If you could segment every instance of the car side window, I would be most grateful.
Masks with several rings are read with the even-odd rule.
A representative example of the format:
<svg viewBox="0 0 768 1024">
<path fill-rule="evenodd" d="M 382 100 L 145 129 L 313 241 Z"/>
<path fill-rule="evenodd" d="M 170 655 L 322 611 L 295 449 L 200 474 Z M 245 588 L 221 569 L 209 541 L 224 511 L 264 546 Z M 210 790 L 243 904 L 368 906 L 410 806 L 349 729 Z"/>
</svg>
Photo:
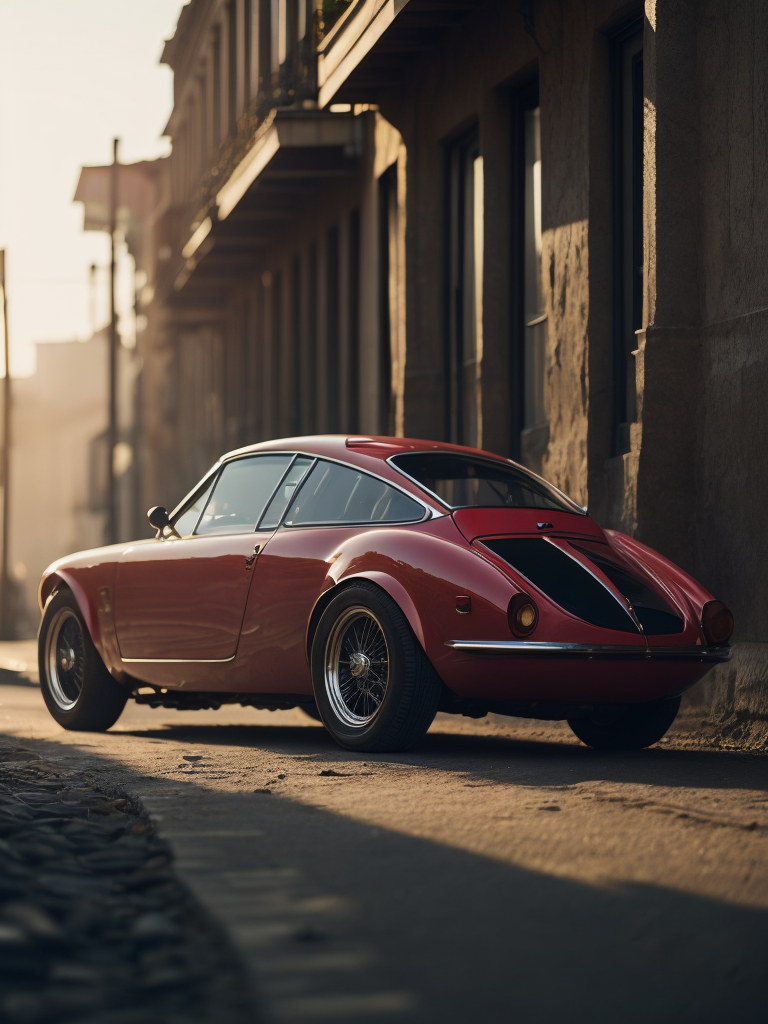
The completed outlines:
<svg viewBox="0 0 768 1024">
<path fill-rule="evenodd" d="M 209 498 L 217 475 L 214 474 L 206 487 L 194 498 L 173 522 L 174 529 L 182 538 L 191 535 Z"/>
<path fill-rule="evenodd" d="M 281 519 L 298 486 L 315 459 L 308 457 L 298 456 L 275 493 L 270 504 L 259 525 L 261 529 L 275 529 L 279 524 Z"/>
<path fill-rule="evenodd" d="M 195 532 L 200 535 L 233 534 L 253 531 L 292 459 L 292 455 L 264 455 L 249 458 L 237 459 L 225 464 Z"/>
<path fill-rule="evenodd" d="M 284 521 L 286 526 L 313 525 L 325 525 L 333 523 L 361 523 L 418 521 L 424 517 L 424 510 L 421 505 L 385 482 L 360 470 L 320 460 L 308 475 Z"/>
</svg>

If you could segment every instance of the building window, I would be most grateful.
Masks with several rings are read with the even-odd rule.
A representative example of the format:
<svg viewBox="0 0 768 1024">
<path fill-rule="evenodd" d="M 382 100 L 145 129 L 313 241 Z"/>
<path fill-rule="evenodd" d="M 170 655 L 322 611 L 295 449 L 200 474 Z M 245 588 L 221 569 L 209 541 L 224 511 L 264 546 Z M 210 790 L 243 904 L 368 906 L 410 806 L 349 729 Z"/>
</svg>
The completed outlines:
<svg viewBox="0 0 768 1024">
<path fill-rule="evenodd" d="M 451 146 L 448 156 L 448 362 L 448 430 L 450 439 L 455 443 L 477 446 L 482 444 L 482 422 L 480 392 L 480 373 L 482 357 L 482 285 L 483 279 L 484 195 L 483 159 L 480 154 L 478 134 L 476 130 Z"/>
<path fill-rule="evenodd" d="M 397 280 L 397 164 L 393 164 L 378 178 L 378 232 L 379 254 L 378 268 L 379 272 L 378 292 L 379 302 L 379 369 L 378 408 L 379 432 L 384 435 L 394 435 L 394 404 L 392 400 L 392 364 L 393 360 L 392 313 L 395 308 Z"/>
<path fill-rule="evenodd" d="M 243 91 L 244 103 L 247 108 L 251 98 L 253 55 L 253 15 L 252 0 L 244 0 L 243 11 Z"/>
<path fill-rule="evenodd" d="M 346 428 L 351 432 L 359 431 L 360 350 L 360 214 L 358 209 L 351 211 L 349 223 L 348 269 L 348 421 Z"/>
<path fill-rule="evenodd" d="M 227 99 L 228 133 L 233 136 L 236 132 L 237 116 L 237 80 L 238 74 L 236 8 L 234 0 L 230 0 L 227 12 L 227 36 L 228 52 Z"/>
<path fill-rule="evenodd" d="M 319 256 L 317 243 L 312 242 L 309 247 L 307 263 L 307 293 L 305 371 L 305 400 L 302 404 L 302 429 L 305 434 L 314 433 L 317 429 L 317 408 L 318 368 L 317 363 L 318 341 L 319 279 Z"/>
<path fill-rule="evenodd" d="M 636 393 L 635 352 L 637 348 L 636 332 L 642 328 L 643 276 L 644 259 L 643 240 L 643 114 L 644 109 L 642 16 L 638 16 L 612 37 L 613 102 L 614 302 L 614 443 L 616 455 L 630 451 L 630 425 L 636 418 Z"/>
<path fill-rule="evenodd" d="M 329 229 L 327 235 L 326 264 L 326 299 L 327 321 L 326 344 L 327 350 L 326 365 L 328 424 L 328 431 L 333 432 L 340 430 L 339 417 L 339 408 L 340 390 L 339 383 L 340 361 L 340 293 L 339 258 L 339 230 L 334 226 Z"/>
<path fill-rule="evenodd" d="M 286 62 L 288 47 L 287 0 L 271 0 L 271 68 L 274 84 L 277 84 L 280 66 Z"/>
<path fill-rule="evenodd" d="M 282 384 L 281 365 L 283 330 L 283 306 L 282 273 L 277 271 L 271 278 L 271 382 L 272 390 L 271 401 L 272 405 L 271 430 L 271 437 L 278 437 L 282 435 L 281 420 L 281 412 Z"/>
<path fill-rule="evenodd" d="M 290 302 L 291 332 L 291 384 L 290 388 L 289 429 L 291 434 L 298 434 L 301 429 L 302 371 L 303 370 L 301 345 L 302 341 L 302 270 L 301 259 L 299 255 L 294 255 L 291 264 L 291 298 Z"/>
<path fill-rule="evenodd" d="M 212 46 L 213 56 L 213 67 L 212 71 L 213 83 L 213 111 L 212 124 L 213 146 L 217 147 L 221 140 L 221 35 L 220 30 L 217 26 L 213 32 Z"/>
<path fill-rule="evenodd" d="M 523 420 L 520 449 L 522 463 L 540 472 L 548 441 L 548 427 L 544 403 L 545 368 L 548 328 L 542 273 L 542 197 L 540 109 L 537 103 L 522 110 L 523 201 L 522 218 L 522 234 L 523 256 L 522 260 L 523 364 Z"/>
</svg>

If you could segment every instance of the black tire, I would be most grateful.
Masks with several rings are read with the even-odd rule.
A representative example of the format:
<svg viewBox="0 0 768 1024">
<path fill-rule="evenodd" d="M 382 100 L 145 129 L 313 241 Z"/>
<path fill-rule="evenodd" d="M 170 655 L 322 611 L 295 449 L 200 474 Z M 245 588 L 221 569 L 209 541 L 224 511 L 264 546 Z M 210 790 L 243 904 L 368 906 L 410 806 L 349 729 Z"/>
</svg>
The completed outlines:
<svg viewBox="0 0 768 1024">
<path fill-rule="evenodd" d="M 442 689 L 442 684 L 396 603 L 375 584 L 362 581 L 344 588 L 329 604 L 321 616 L 312 646 L 311 662 L 313 686 L 317 707 L 324 724 L 339 746 L 355 751 L 399 751 L 411 748 L 424 736 L 435 716 Z"/>
<path fill-rule="evenodd" d="M 38 636 L 38 660 L 41 690 L 47 707 L 53 718 L 65 729 L 79 731 L 106 731 L 117 721 L 128 699 L 128 692 L 113 679 L 104 664 L 92 641 L 76 601 L 70 590 L 62 587 L 46 604 Z"/>
<path fill-rule="evenodd" d="M 674 721 L 680 706 L 680 696 L 672 699 L 629 705 L 614 715 L 606 717 L 568 719 L 568 724 L 573 732 L 583 743 L 596 749 L 637 750 L 647 747 L 659 741 L 666 733 Z"/>
</svg>

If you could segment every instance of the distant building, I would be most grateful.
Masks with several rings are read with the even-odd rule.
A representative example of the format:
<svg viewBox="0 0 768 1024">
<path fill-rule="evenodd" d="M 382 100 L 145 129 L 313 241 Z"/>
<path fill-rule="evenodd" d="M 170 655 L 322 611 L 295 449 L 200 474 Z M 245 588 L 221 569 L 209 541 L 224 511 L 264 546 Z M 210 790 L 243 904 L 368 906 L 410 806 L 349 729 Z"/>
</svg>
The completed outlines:
<svg viewBox="0 0 768 1024">
<path fill-rule="evenodd" d="M 683 564 L 733 607 L 739 645 L 720 695 L 726 711 L 768 714 L 767 547 L 761 517 L 768 491 L 768 462 L 762 449 L 768 379 L 768 265 L 759 214 L 768 204 L 764 122 L 768 91 L 768 6 L 755 0 L 586 0 L 580 1 L 438 0 L 190 0 L 162 57 L 175 71 L 174 104 L 167 131 L 173 142 L 143 256 L 142 419 L 143 504 L 173 504 L 221 451 L 267 437 L 318 431 L 385 432 L 450 439 L 507 454 L 542 472 L 610 525 L 633 533 Z"/>
</svg>

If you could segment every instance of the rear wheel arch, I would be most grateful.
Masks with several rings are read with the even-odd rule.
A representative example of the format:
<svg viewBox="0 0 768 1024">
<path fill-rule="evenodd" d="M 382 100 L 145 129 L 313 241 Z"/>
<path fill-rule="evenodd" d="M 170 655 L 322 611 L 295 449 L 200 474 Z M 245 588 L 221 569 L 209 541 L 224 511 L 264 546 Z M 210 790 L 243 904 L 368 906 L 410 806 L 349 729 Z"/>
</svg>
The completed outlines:
<svg viewBox="0 0 768 1024">
<path fill-rule="evenodd" d="M 421 648 L 426 652 L 423 628 L 419 614 L 411 597 L 401 583 L 384 573 L 371 572 L 345 577 L 335 585 L 329 588 L 319 597 L 311 613 L 306 635 L 306 652 L 308 661 L 311 661 L 312 645 L 320 619 L 326 607 L 341 591 L 363 580 L 375 585 L 392 599 L 406 618 Z"/>
</svg>

